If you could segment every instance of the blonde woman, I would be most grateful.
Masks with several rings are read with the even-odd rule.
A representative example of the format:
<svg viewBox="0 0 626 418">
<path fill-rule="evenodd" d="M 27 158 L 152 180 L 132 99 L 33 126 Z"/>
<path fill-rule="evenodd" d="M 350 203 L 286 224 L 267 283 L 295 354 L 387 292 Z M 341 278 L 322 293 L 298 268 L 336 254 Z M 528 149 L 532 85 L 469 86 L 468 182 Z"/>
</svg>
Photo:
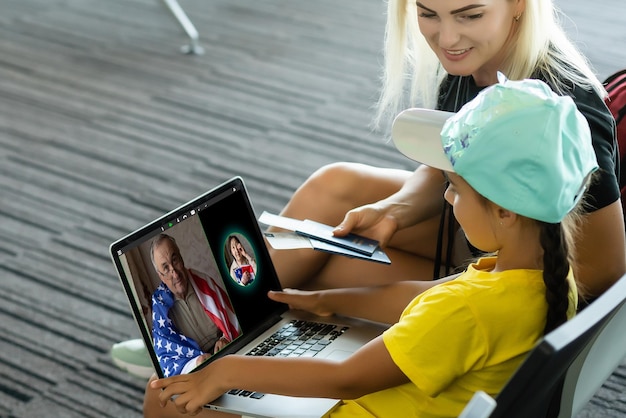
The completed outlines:
<svg viewBox="0 0 626 418">
<path fill-rule="evenodd" d="M 593 145 L 600 168 L 598 178 L 588 191 L 585 221 L 575 252 L 577 262 L 576 277 L 589 298 L 595 297 L 626 272 L 626 256 L 623 219 L 616 174 L 619 170 L 613 120 L 603 102 L 606 92 L 585 59 L 564 33 L 558 21 L 558 11 L 551 0 L 484 0 L 478 3 L 467 0 L 389 0 L 386 31 L 384 80 L 376 123 L 382 125 L 404 107 L 419 106 L 455 112 L 485 87 L 495 83 L 498 70 L 513 80 L 536 78 L 543 80 L 558 94 L 571 96 L 591 127 Z M 381 241 L 393 263 L 387 266 L 307 250 L 273 251 L 272 257 L 284 287 L 318 289 L 382 284 L 405 280 L 423 280 L 425 289 L 438 282 L 430 279 L 442 277 L 460 267 L 478 253 L 463 238 L 441 196 L 446 184 L 440 170 L 421 165 L 413 172 L 348 163 L 336 163 L 319 169 L 297 190 L 282 212 L 285 216 L 337 225 L 336 235 L 355 232 Z"/>
</svg>

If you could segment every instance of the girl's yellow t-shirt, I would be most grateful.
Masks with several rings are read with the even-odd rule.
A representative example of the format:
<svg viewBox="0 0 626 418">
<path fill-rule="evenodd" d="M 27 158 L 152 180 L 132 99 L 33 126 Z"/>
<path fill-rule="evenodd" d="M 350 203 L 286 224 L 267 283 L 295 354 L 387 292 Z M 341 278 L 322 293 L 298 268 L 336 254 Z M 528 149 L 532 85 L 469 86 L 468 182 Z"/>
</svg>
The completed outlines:
<svg viewBox="0 0 626 418">
<path fill-rule="evenodd" d="M 511 270 L 495 273 L 491 272 L 495 264 L 495 257 L 486 257 L 469 266 L 467 271 L 454 280 L 437 286 L 416 297 L 405 309 L 398 323 L 389 328 L 383 335 L 383 341 L 394 362 L 411 381 L 406 384 L 366 395 L 356 400 L 346 400 L 330 413 L 330 417 L 457 417 L 476 391 L 482 390 L 495 397 L 544 333 L 547 309 L 542 270 Z M 570 308 L 567 315 L 571 318 L 575 314 L 577 303 L 577 291 L 570 271 Z"/>
</svg>

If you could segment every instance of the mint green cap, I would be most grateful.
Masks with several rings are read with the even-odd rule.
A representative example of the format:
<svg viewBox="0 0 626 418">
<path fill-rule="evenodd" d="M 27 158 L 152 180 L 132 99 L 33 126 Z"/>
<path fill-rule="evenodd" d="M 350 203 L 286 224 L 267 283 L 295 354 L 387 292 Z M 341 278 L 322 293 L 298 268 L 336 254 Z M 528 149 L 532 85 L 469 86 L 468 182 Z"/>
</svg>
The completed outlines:
<svg viewBox="0 0 626 418">
<path fill-rule="evenodd" d="M 397 148 L 408 157 L 421 163 L 443 170 L 457 173 L 480 194 L 496 204 L 523 216 L 550 223 L 560 222 L 582 197 L 589 177 L 598 167 L 592 144 L 590 129 L 586 118 L 580 113 L 571 97 L 557 95 L 543 81 L 530 79 L 518 81 L 508 80 L 499 73 L 500 82 L 481 91 L 476 98 L 464 105 L 457 114 L 426 109 L 408 109 L 397 115 L 392 128 L 392 138 Z"/>
</svg>

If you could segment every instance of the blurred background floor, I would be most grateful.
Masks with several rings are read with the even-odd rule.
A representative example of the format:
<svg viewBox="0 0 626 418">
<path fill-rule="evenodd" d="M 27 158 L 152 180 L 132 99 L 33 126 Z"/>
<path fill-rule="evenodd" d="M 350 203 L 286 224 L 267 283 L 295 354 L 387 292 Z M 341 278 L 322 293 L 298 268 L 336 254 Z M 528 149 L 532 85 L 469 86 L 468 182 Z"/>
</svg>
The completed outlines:
<svg viewBox="0 0 626 418">
<path fill-rule="evenodd" d="M 234 175 L 243 175 L 257 210 L 279 211 L 299 184 L 320 165 L 341 160 L 408 169 L 415 167 L 368 127 L 378 87 L 385 7 L 381 1 L 213 0 L 180 0 L 198 30 L 206 54 L 199 56 L 180 55 L 179 49 L 186 41 L 183 32 L 159 0 L 0 0 L 0 281 L 3 302 L 0 313 L 0 417 L 140 417 L 144 382 L 114 368 L 107 353 L 112 343 L 139 335 L 107 253 L 110 242 Z M 601 5 L 575 0 L 557 0 L 569 17 L 566 27 L 590 59 L 602 79 L 626 65 L 624 0 L 604 0 Z M 580 416 L 584 417 L 626 417 L 626 367 L 620 367 Z"/>
</svg>

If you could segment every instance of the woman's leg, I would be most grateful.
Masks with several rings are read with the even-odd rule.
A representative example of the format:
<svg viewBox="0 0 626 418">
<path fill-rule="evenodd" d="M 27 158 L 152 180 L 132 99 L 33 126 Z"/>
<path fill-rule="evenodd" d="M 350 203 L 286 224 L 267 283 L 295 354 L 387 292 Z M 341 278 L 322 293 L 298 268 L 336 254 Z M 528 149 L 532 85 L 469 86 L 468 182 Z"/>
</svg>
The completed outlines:
<svg viewBox="0 0 626 418">
<path fill-rule="evenodd" d="M 186 417 L 190 416 L 179 413 L 172 402 L 168 402 L 164 408 L 160 406 L 159 396 L 160 390 L 150 388 L 150 383 L 158 377 L 153 375 L 146 386 L 144 398 L 143 413 L 145 418 L 167 418 Z M 207 409 L 203 409 L 196 417 L 217 418 L 239 418 L 238 415 L 231 414 L 214 411 Z"/>
<path fill-rule="evenodd" d="M 309 249 L 287 250 L 275 250 L 270 247 L 270 253 L 283 287 L 306 289 L 318 289 L 344 287 L 369 286 L 404 280 L 429 280 L 433 278 L 433 271 L 440 217 L 436 217 L 396 233 L 385 250 L 393 263 L 387 265 L 335 255 Z M 356 207 L 381 200 L 398 191 L 411 173 L 407 171 L 381 168 L 352 163 L 336 163 L 321 168 L 312 175 L 295 193 L 282 212 L 283 216 L 299 219 L 309 219 L 335 226 L 341 222 L 346 212 Z"/>
</svg>

